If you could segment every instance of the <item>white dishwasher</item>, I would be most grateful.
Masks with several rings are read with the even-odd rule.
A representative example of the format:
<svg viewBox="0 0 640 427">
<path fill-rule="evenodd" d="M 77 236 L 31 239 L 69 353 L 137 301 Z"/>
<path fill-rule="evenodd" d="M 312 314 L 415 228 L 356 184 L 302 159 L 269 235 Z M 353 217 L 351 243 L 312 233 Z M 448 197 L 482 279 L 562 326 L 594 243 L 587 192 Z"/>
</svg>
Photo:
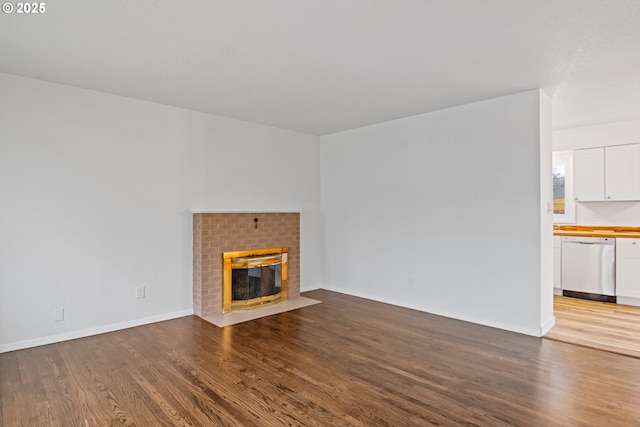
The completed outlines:
<svg viewBox="0 0 640 427">
<path fill-rule="evenodd" d="M 606 301 L 615 302 L 615 238 L 579 237 L 572 237 L 564 236 L 562 240 L 562 254 L 561 267 L 563 295 Z"/>
</svg>

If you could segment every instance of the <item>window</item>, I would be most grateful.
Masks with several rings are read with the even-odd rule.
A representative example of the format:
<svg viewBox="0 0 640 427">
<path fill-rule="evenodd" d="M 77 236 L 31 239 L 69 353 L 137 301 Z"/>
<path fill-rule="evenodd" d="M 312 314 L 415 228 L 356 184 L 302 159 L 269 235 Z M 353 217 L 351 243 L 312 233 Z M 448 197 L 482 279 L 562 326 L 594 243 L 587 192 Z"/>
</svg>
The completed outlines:
<svg viewBox="0 0 640 427">
<path fill-rule="evenodd" d="M 553 211 L 554 215 L 557 214 L 564 215 L 566 212 L 565 186 L 566 180 L 566 168 L 564 164 L 553 164 L 553 198 L 554 202 L 553 207 Z"/>
<path fill-rule="evenodd" d="M 572 151 L 553 152 L 553 164 L 552 168 L 553 178 L 553 210 L 555 223 L 575 223 L 575 205 L 573 195 Z"/>
</svg>

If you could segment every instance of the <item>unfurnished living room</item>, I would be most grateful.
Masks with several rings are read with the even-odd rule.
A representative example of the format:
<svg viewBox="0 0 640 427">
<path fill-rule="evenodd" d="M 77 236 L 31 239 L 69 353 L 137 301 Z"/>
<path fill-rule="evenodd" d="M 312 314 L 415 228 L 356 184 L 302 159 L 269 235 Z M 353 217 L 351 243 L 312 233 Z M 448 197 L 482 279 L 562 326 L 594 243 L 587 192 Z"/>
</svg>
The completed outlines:
<svg viewBox="0 0 640 427">
<path fill-rule="evenodd" d="M 638 0 L 314 0 L 201 0 L 187 1 L 60 0 L 29 3 L 4 1 L 0 21 L 0 426 L 569 426 L 640 426 L 640 244 L 640 6 Z M 574 292 L 572 281 L 580 273 L 585 283 L 615 277 L 607 302 L 592 301 L 606 291 Z M 587 180 L 589 189 L 603 185 L 600 195 L 582 197 Z M 601 238 L 602 244 L 582 243 L 583 238 Z"/>
</svg>

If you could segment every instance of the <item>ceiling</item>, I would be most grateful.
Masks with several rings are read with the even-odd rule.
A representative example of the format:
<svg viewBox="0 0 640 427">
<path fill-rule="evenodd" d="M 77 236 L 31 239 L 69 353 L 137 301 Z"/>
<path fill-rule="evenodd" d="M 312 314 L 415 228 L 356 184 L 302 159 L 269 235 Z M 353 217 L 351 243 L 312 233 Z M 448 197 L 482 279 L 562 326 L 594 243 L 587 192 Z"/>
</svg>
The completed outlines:
<svg viewBox="0 0 640 427">
<path fill-rule="evenodd" d="M 640 117 L 640 0 L 319 0 L 192 0 L 188 2 L 160 0 L 50 0 L 44 14 L 0 14 L 0 72 L 14 74 L 320 135 L 327 134 L 540 87 L 554 97 L 554 128 Z"/>
</svg>

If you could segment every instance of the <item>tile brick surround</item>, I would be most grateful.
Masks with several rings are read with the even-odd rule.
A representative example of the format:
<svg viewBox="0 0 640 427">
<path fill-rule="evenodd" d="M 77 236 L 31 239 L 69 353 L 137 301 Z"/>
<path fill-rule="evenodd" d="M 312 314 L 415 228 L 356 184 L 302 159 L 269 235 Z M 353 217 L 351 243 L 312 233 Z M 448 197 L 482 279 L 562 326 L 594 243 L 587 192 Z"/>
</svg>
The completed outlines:
<svg viewBox="0 0 640 427">
<path fill-rule="evenodd" d="M 288 298 L 297 298 L 300 294 L 300 213 L 296 212 L 272 213 L 193 213 L 193 296 L 194 314 L 203 317 L 222 311 L 223 265 L 222 252 L 240 251 L 278 247 L 288 247 Z M 258 218 L 257 229 L 253 218 Z"/>
</svg>

